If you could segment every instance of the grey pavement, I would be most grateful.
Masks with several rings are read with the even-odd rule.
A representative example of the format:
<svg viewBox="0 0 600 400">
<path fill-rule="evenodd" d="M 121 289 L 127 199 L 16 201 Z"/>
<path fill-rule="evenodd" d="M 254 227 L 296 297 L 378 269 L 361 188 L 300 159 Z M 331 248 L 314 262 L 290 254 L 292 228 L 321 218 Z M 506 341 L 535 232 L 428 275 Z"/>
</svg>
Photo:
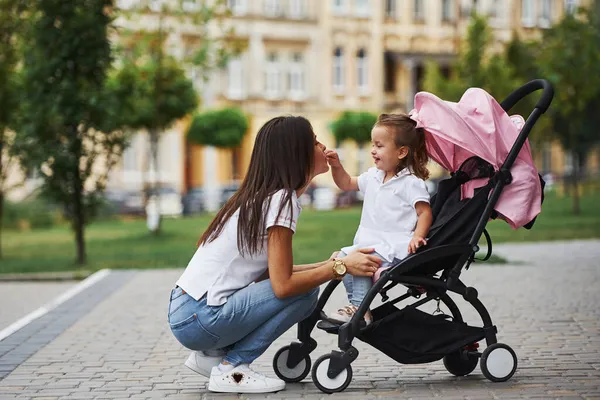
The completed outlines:
<svg viewBox="0 0 600 400">
<path fill-rule="evenodd" d="M 66 282 L 0 282 L 0 331 L 29 313 L 44 305 L 76 284 L 73 282 Z"/>
<path fill-rule="evenodd" d="M 206 379 L 186 369 L 182 364 L 189 353 L 178 344 L 169 331 L 166 318 L 169 293 L 181 270 L 157 270 L 138 272 L 67 329 L 21 364 L 0 382 L 0 399 L 21 399 L 38 398 L 55 399 L 130 398 L 221 399 L 240 398 L 301 399 L 342 398 L 489 399 L 528 398 L 555 399 L 600 399 L 600 241 L 578 241 L 563 243 L 499 245 L 494 247 L 496 253 L 520 264 L 495 266 L 475 265 L 461 276 L 467 285 L 476 286 L 498 329 L 498 340 L 514 348 L 520 367 L 509 382 L 493 383 L 485 379 L 478 368 L 469 377 L 457 378 L 447 373 L 441 361 L 419 365 L 400 365 L 375 349 L 359 341 L 354 343 L 361 354 L 352 365 L 354 376 L 352 383 L 344 392 L 329 396 L 320 392 L 309 378 L 300 383 L 288 385 L 285 391 L 268 395 L 221 395 L 208 392 Z M 271 364 L 274 353 L 295 338 L 296 331 L 294 327 L 273 344 L 255 363 L 259 371 L 273 375 Z M 313 336 L 320 345 L 311 355 L 312 360 L 336 348 L 336 337 L 317 330 Z M 477 315 L 462 300 L 455 297 L 467 321 L 479 325 Z M 344 303 L 344 293 L 340 286 L 326 309 L 335 309 Z"/>
</svg>

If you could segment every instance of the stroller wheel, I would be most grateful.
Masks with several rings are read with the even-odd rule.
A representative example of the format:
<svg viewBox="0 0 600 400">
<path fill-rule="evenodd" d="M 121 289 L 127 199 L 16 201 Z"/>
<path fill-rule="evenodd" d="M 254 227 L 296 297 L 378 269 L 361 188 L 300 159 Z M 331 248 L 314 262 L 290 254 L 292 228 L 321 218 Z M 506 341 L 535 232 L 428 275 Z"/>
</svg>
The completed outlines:
<svg viewBox="0 0 600 400">
<path fill-rule="evenodd" d="M 331 359 L 331 355 L 327 354 L 317 359 L 312 370 L 312 378 L 315 385 L 322 391 L 329 394 L 342 391 L 346 389 L 352 380 L 352 369 L 350 365 L 346 367 L 343 371 L 333 378 L 328 377 L 328 371 Z"/>
<path fill-rule="evenodd" d="M 497 343 L 488 347 L 483 351 L 480 363 L 482 372 L 486 378 L 493 382 L 504 382 L 511 378 L 515 372 L 517 367 L 517 358 L 515 352 L 507 345 L 501 343 Z"/>
<path fill-rule="evenodd" d="M 456 376 L 465 376 L 471 373 L 476 367 L 479 361 L 479 357 L 471 355 L 466 356 L 464 359 L 460 350 L 453 353 L 447 355 L 443 358 L 443 362 L 445 367 L 447 371 Z"/>
<path fill-rule="evenodd" d="M 285 382 L 300 382 L 309 374 L 311 367 L 311 360 L 309 355 L 306 355 L 294 368 L 289 368 L 287 364 L 290 348 L 290 346 L 286 346 L 278 350 L 273 359 L 273 368 L 276 375 Z"/>
</svg>

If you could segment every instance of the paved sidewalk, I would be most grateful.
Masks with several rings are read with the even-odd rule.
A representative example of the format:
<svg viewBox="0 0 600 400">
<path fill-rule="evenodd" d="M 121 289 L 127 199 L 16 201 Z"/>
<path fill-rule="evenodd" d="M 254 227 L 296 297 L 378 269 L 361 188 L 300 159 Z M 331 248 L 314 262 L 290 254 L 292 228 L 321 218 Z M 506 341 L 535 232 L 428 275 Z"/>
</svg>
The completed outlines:
<svg viewBox="0 0 600 400">
<path fill-rule="evenodd" d="M 346 391 L 329 396 L 320 392 L 308 378 L 301 383 L 288 385 L 285 391 L 269 395 L 273 399 L 369 398 L 472 399 L 536 398 L 585 399 L 600 398 L 600 240 L 562 243 L 495 246 L 495 252 L 510 260 L 519 260 L 521 265 L 474 266 L 463 274 L 465 283 L 475 286 L 498 328 L 498 341 L 511 345 L 518 355 L 519 368 L 511 380 L 505 383 L 493 383 L 485 380 L 478 367 L 470 377 L 456 378 L 445 370 L 441 361 L 422 365 L 401 365 L 362 342 L 354 342 L 361 355 L 353 364 L 354 379 Z M 188 354 L 171 336 L 166 320 L 169 292 L 181 270 L 140 271 L 77 322 L 24 362 L 0 382 L 0 399 L 21 399 L 41 397 L 48 399 L 137 398 L 198 399 L 265 398 L 265 395 L 238 396 L 212 394 L 206 390 L 207 380 L 187 370 L 182 364 Z M 294 338 L 296 331 L 292 329 L 276 342 L 256 363 L 261 372 L 272 374 L 272 355 Z M 336 337 L 317 330 L 314 334 L 319 346 L 312 355 L 313 359 L 336 348 Z M 327 308 L 333 309 L 344 303 L 344 294 L 340 286 Z M 466 307 L 460 307 L 468 321 L 478 324 L 476 314 Z M 459 306 L 467 305 L 458 298 Z"/>
</svg>

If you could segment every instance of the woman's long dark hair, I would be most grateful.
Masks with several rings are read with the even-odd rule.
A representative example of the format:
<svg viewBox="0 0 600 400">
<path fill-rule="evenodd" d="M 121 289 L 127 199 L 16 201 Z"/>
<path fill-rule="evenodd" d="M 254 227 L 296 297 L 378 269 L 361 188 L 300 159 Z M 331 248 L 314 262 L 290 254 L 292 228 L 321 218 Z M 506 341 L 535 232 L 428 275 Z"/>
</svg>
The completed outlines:
<svg viewBox="0 0 600 400">
<path fill-rule="evenodd" d="M 312 127 L 308 120 L 299 116 L 284 116 L 271 119 L 263 125 L 257 134 L 247 174 L 238 190 L 217 214 L 200 239 L 198 245 L 206 244 L 213 241 L 221 234 L 226 223 L 239 208 L 237 244 L 241 255 L 255 255 L 263 250 L 266 212 L 268 205 L 264 202 L 275 192 L 282 189 L 286 191 L 279 206 L 278 218 L 285 206 L 290 207 L 290 212 L 294 212 L 292 200 L 293 192 L 308 185 L 314 165 L 315 139 Z"/>
</svg>

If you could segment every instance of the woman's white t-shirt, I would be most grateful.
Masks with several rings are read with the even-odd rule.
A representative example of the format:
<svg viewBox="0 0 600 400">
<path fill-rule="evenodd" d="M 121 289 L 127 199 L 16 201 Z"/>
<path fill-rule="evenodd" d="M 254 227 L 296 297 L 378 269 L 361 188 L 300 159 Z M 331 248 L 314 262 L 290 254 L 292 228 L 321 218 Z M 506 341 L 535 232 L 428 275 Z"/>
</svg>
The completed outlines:
<svg viewBox="0 0 600 400">
<path fill-rule="evenodd" d="M 373 167 L 358 177 L 358 185 L 360 192 L 364 194 L 364 198 L 360 224 L 355 236 L 353 245 L 340 249 L 347 254 L 361 248 L 374 248 L 376 252 L 391 262 L 395 258 L 402 259 L 408 255 L 408 245 L 413 236 L 418 218 L 415 208 L 416 202 L 430 202 L 430 197 L 424 181 L 414 175 L 406 168 L 384 183 L 385 172 Z"/>
<path fill-rule="evenodd" d="M 197 301 L 207 293 L 207 304 L 211 306 L 219 306 L 226 303 L 228 296 L 252 283 L 268 269 L 267 252 L 267 229 L 273 226 L 285 226 L 295 232 L 297 221 L 301 211 L 300 205 L 295 191 L 292 192 L 292 205 L 291 210 L 288 202 L 282 203 L 286 196 L 286 190 L 279 190 L 267 199 L 264 206 L 266 214 L 263 251 L 258 254 L 242 256 L 237 245 L 237 241 L 239 210 L 235 212 L 226 223 L 222 232 L 214 241 L 200 246 L 196 251 L 184 272 L 176 283 L 180 287 Z M 277 219 L 280 208 L 281 212 Z"/>
</svg>

